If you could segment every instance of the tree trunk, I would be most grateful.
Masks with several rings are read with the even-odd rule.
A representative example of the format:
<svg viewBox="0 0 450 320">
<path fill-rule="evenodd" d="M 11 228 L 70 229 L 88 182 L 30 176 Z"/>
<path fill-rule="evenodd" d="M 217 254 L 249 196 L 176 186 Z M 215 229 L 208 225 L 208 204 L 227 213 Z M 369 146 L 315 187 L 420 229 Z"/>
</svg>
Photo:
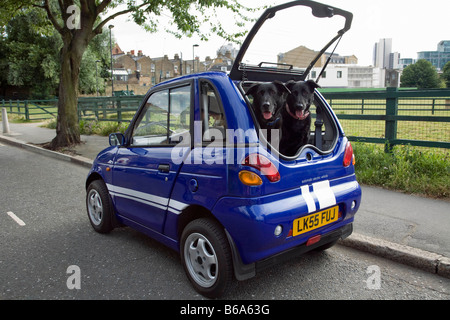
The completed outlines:
<svg viewBox="0 0 450 320">
<path fill-rule="evenodd" d="M 58 115 L 56 131 L 56 137 L 51 141 L 50 148 L 54 150 L 80 143 L 81 141 L 78 120 L 77 104 L 78 100 L 78 94 L 80 67 L 83 54 L 78 52 L 84 52 L 84 49 L 78 47 L 77 50 L 73 50 L 73 38 L 71 42 L 65 43 L 61 51 L 61 69 L 59 89 L 58 111 Z"/>
</svg>

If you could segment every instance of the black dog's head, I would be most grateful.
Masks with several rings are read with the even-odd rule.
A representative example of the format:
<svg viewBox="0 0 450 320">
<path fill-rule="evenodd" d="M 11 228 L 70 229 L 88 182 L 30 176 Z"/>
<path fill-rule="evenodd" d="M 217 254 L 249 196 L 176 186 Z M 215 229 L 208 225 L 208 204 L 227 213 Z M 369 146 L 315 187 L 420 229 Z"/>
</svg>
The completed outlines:
<svg viewBox="0 0 450 320">
<path fill-rule="evenodd" d="M 245 95 L 251 95 L 253 98 L 253 107 L 255 111 L 257 117 L 260 124 L 264 124 L 274 120 L 274 117 L 283 104 L 284 98 L 289 92 L 287 88 L 283 83 L 278 81 L 273 81 L 275 82 L 269 83 L 256 84 L 249 88 Z"/>
<path fill-rule="evenodd" d="M 315 88 L 321 87 L 317 83 L 312 80 L 305 81 L 300 81 L 296 82 L 292 81 L 286 83 L 287 88 L 291 91 L 287 98 L 288 111 L 290 115 L 298 120 L 305 120 L 310 114 L 309 109 L 314 100 L 314 92 Z"/>
</svg>

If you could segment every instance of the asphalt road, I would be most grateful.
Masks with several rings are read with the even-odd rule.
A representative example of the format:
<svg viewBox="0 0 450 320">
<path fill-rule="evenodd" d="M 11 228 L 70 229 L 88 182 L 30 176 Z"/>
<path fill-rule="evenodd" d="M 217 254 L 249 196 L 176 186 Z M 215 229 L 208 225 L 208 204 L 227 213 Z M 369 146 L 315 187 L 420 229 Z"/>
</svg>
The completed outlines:
<svg viewBox="0 0 450 320">
<path fill-rule="evenodd" d="M 88 169 L 71 163 L 47 157 L 18 148 L 0 144 L 0 300 L 36 300 L 140 299 L 199 300 L 204 299 L 193 290 L 185 275 L 177 253 L 141 234 L 128 228 L 117 229 L 108 235 L 97 234 L 90 228 L 85 209 L 85 198 L 84 184 Z M 371 299 L 422 299 L 450 300 L 450 279 L 426 272 L 345 247 L 336 246 L 326 252 L 310 254 L 276 267 L 266 270 L 248 281 L 235 283 L 224 299 L 239 300 Z"/>
</svg>

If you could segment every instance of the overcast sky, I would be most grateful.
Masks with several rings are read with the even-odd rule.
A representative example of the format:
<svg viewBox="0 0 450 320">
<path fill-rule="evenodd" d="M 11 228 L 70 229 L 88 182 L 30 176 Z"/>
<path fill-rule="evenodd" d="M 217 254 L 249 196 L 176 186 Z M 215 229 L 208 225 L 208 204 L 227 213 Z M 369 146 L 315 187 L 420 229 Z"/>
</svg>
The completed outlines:
<svg viewBox="0 0 450 320">
<path fill-rule="evenodd" d="M 402 58 L 417 58 L 417 51 L 435 51 L 440 40 L 450 40 L 450 24 L 449 20 L 450 6 L 450 0 L 430 0 L 421 2 L 408 0 L 324 0 L 318 1 L 352 12 L 354 16 L 351 30 L 345 34 L 336 52 L 342 55 L 354 55 L 358 57 L 360 65 L 372 65 L 373 45 L 382 38 L 392 38 L 392 51 L 400 53 Z M 148 33 L 125 17 L 120 17 L 113 20 L 112 24 L 114 24 L 113 35 L 123 51 L 142 50 L 145 55 L 152 57 L 159 57 L 167 54 L 171 59 L 176 54 L 183 54 L 183 59 L 192 59 L 192 44 L 199 44 L 199 48 L 195 48 L 195 55 L 203 59 L 207 56 L 215 57 L 217 49 L 226 42 L 219 38 L 212 39 L 208 42 L 203 42 L 194 37 L 190 38 L 177 39 L 164 31 L 154 34 Z M 240 0 L 244 4 L 250 7 L 265 4 L 282 4 L 290 1 L 264 0 Z M 164 16 L 161 20 L 164 25 Z"/>
</svg>

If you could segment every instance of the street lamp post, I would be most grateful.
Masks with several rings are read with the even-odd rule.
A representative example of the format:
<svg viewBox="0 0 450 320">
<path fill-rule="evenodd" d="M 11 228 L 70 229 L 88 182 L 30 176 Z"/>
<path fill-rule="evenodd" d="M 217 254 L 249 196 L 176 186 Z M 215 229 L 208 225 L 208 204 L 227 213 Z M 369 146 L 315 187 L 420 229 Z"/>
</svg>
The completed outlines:
<svg viewBox="0 0 450 320">
<path fill-rule="evenodd" d="M 193 47 L 193 73 L 195 73 L 195 55 L 194 51 L 195 47 L 199 47 L 199 46 L 198 44 L 194 44 Z"/>
<path fill-rule="evenodd" d="M 96 87 L 97 97 L 99 96 L 98 83 L 98 63 L 102 61 L 99 60 L 94 61 L 96 62 Z"/>
<path fill-rule="evenodd" d="M 112 30 L 114 27 L 114 25 L 109 25 L 110 35 L 110 56 L 111 74 L 112 96 L 113 98 L 114 96 L 114 81 L 113 66 L 113 62 L 112 45 Z M 114 105 L 114 99 L 113 101 L 113 107 Z"/>
</svg>

